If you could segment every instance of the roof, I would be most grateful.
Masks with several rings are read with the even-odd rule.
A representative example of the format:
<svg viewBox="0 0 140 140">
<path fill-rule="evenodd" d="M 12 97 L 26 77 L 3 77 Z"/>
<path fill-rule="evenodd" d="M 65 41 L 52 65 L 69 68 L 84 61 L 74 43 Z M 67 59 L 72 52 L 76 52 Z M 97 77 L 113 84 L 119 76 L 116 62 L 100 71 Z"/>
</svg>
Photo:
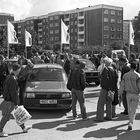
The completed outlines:
<svg viewBox="0 0 140 140">
<path fill-rule="evenodd" d="M 57 68 L 62 69 L 64 68 L 60 65 L 58 64 L 46 63 L 48 64 L 42 63 L 44 64 L 36 64 L 35 63 L 34 68 L 43 68 L 47 67 L 52 68 Z"/>
</svg>

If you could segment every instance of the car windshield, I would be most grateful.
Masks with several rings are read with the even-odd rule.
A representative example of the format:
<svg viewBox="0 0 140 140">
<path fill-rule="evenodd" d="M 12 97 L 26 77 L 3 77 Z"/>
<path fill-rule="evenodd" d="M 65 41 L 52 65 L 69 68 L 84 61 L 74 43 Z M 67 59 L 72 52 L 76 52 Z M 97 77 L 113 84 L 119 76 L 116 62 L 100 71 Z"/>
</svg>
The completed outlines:
<svg viewBox="0 0 140 140">
<path fill-rule="evenodd" d="M 34 68 L 30 74 L 28 80 L 31 81 L 64 81 L 65 79 L 65 74 L 63 70 L 58 68 L 50 68 L 46 67 L 48 68 Z"/>
<path fill-rule="evenodd" d="M 90 60 L 86 59 L 80 59 L 81 62 L 85 63 L 85 68 L 88 69 L 94 69 L 95 71 L 95 66 Z"/>
</svg>

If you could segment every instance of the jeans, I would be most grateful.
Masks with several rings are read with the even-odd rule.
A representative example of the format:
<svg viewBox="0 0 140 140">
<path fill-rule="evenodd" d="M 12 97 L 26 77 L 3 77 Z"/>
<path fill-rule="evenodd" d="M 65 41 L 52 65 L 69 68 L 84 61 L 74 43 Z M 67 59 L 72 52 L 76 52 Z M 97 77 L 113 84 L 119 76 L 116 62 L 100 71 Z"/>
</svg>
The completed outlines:
<svg viewBox="0 0 140 140">
<path fill-rule="evenodd" d="M 128 107 L 129 122 L 129 123 L 133 124 L 134 119 L 135 121 L 136 112 L 137 106 L 138 108 L 139 96 L 135 94 L 126 93 L 128 94 L 126 94 Z"/>
<path fill-rule="evenodd" d="M 13 102 L 7 101 L 3 101 L 2 104 L 2 118 L 0 122 L 0 132 L 2 132 L 4 127 L 8 121 L 9 121 L 11 116 L 11 112 L 13 111 L 14 107 L 15 107 Z M 23 123 L 22 125 L 19 126 L 23 129 L 25 127 Z"/>
<path fill-rule="evenodd" d="M 106 118 L 110 120 L 115 116 L 115 106 L 112 107 L 112 102 L 110 98 L 108 96 L 108 91 L 104 89 L 101 89 L 100 94 L 97 105 L 97 110 L 96 119 L 100 121 L 103 121 L 104 119 L 104 106 L 106 103 Z"/>
<path fill-rule="evenodd" d="M 127 113 L 128 113 L 128 107 L 127 102 L 126 93 L 125 91 L 122 95 L 122 102 L 125 110 L 123 111 Z"/>
<path fill-rule="evenodd" d="M 80 90 L 72 89 L 71 93 L 72 91 L 72 107 L 73 117 L 76 117 L 77 116 L 76 107 L 77 101 L 78 101 L 80 105 L 81 115 L 83 119 L 86 118 L 87 118 L 86 109 L 85 105 L 85 101 L 84 92 Z"/>
</svg>

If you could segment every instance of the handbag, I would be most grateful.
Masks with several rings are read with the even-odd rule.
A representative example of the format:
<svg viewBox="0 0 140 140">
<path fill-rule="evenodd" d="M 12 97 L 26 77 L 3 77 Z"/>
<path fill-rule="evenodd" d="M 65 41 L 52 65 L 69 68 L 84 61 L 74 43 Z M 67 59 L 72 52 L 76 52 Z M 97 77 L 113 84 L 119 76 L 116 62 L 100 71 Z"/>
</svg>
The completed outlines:
<svg viewBox="0 0 140 140">
<path fill-rule="evenodd" d="M 111 100 L 113 103 L 114 99 L 114 96 L 115 92 L 111 90 L 108 91 L 108 96 Z"/>
<path fill-rule="evenodd" d="M 19 106 L 15 109 L 12 111 L 12 114 L 18 125 L 20 125 L 24 123 L 31 118 L 31 116 L 27 110 L 25 109 L 23 105 L 22 105 L 20 106 Z"/>
</svg>

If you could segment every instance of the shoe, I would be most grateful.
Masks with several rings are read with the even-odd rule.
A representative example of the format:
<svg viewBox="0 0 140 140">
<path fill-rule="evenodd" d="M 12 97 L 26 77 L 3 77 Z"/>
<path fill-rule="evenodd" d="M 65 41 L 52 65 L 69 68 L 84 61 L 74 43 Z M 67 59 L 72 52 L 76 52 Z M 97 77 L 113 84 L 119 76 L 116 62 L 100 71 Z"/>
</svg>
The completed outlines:
<svg viewBox="0 0 140 140">
<path fill-rule="evenodd" d="M 129 125 L 127 130 L 131 131 L 132 130 L 132 126 L 130 125 Z"/>
<path fill-rule="evenodd" d="M 0 137 L 9 137 L 7 136 L 9 135 L 4 132 L 0 132 Z"/>
<path fill-rule="evenodd" d="M 83 122 L 84 121 L 88 120 L 87 116 L 86 118 L 82 118 Z"/>
<path fill-rule="evenodd" d="M 105 120 L 101 120 L 95 119 L 92 121 L 99 122 L 103 122 Z"/>
<path fill-rule="evenodd" d="M 25 128 L 23 128 L 23 133 L 27 133 L 28 131 L 29 130 L 33 127 L 31 126 L 25 126 Z"/>
<path fill-rule="evenodd" d="M 109 121 L 113 120 L 106 117 L 104 119 L 108 121 Z"/>
<path fill-rule="evenodd" d="M 78 118 L 77 114 L 76 116 L 73 116 L 73 118 L 74 120 Z"/>
<path fill-rule="evenodd" d="M 121 114 L 126 115 L 128 115 L 128 112 L 124 112 L 126 111 L 122 112 L 121 113 Z"/>
</svg>

